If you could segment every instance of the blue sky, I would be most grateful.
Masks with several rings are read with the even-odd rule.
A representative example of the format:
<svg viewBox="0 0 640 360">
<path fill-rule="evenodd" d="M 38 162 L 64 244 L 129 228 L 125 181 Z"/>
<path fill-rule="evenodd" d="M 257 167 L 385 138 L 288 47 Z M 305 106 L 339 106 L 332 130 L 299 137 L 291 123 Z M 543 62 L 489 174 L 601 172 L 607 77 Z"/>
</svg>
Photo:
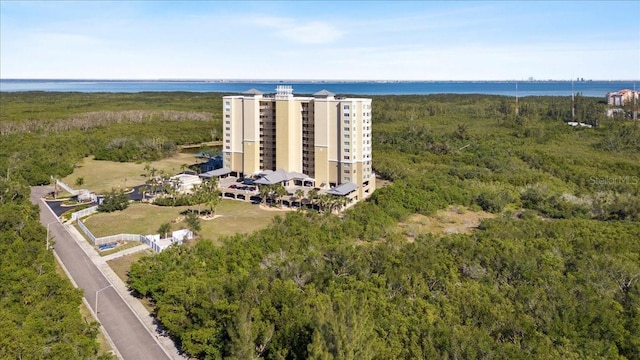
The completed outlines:
<svg viewBox="0 0 640 360">
<path fill-rule="evenodd" d="M 0 78 L 147 79 L 267 79 L 378 80 L 487 80 L 552 79 L 640 79 L 640 1 L 496 2 L 464 1 L 446 2 L 424 1 L 334 1 L 314 2 L 242 1 L 232 2 L 210 1 L 23 1 L 1 0 L 0 5 Z"/>
</svg>

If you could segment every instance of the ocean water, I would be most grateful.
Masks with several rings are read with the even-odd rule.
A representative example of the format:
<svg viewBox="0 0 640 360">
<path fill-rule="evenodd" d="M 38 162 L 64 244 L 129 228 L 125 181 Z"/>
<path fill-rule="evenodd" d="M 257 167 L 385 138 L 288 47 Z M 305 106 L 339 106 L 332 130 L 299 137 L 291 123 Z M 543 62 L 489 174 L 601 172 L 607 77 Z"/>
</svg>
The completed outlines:
<svg viewBox="0 0 640 360">
<path fill-rule="evenodd" d="M 149 81 L 127 80 L 70 80 L 0 79 L 0 92 L 42 91 L 53 92 L 79 92 L 90 93 L 97 92 L 120 93 L 157 92 L 168 92 L 172 91 L 193 92 L 238 93 L 254 88 L 268 94 L 273 93 L 277 85 L 292 85 L 295 94 L 310 94 L 325 89 L 339 95 L 402 95 L 453 94 L 482 94 L 516 96 L 516 81 L 510 81 L 310 81 Z M 606 93 L 623 89 L 633 89 L 636 81 L 581 81 L 573 83 L 569 81 L 517 81 L 517 96 L 570 96 L 573 91 L 589 97 L 604 97 Z"/>
</svg>

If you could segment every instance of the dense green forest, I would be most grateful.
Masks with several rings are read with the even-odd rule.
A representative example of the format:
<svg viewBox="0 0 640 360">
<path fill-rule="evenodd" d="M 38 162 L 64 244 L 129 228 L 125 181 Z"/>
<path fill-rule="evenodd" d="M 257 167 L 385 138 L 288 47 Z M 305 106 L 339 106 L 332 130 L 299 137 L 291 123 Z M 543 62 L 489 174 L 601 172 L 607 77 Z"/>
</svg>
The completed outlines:
<svg viewBox="0 0 640 360">
<path fill-rule="evenodd" d="M 493 358 L 617 358 L 637 359 L 640 353 L 640 124 L 603 118 L 604 106 L 598 99 L 577 97 L 577 120 L 598 126 L 591 128 L 569 127 L 565 122 L 571 119 L 571 99 L 558 97 L 523 97 L 516 115 L 513 99 L 497 96 L 443 94 L 430 96 L 373 96 L 374 169 L 391 183 L 340 216 L 295 212 L 277 218 L 270 227 L 254 234 L 229 237 L 220 248 L 204 238 L 191 247 L 178 247 L 135 263 L 130 272 L 130 286 L 136 293 L 153 301 L 157 318 L 186 353 L 197 358 L 336 359 Z M 2 94 L 0 168 L 1 176 L 21 177 L 30 184 L 46 183 L 51 175 L 69 175 L 75 161 L 88 154 L 123 161 L 142 161 L 171 154 L 176 145 L 216 139 L 220 131 L 221 95 L 180 93 L 154 94 L 60 94 Z M 412 214 L 430 215 L 452 204 L 497 213 L 497 218 L 483 221 L 474 233 L 440 236 L 424 233 L 410 238 L 396 225 Z"/>
<path fill-rule="evenodd" d="M 50 250 L 45 248 L 46 231 L 39 221 L 39 208 L 29 202 L 29 188 L 22 182 L 0 177 L 0 259 L 0 330 L 2 334 L 0 341 L 0 358 L 7 359 L 110 359 L 110 355 L 97 356 L 98 344 L 95 339 L 98 332 L 97 322 L 88 323 L 82 318 L 79 309 L 81 303 L 82 293 L 73 287 L 68 279 L 57 272 L 54 258 Z"/>
<path fill-rule="evenodd" d="M 65 176 L 73 172 L 73 165 L 84 156 L 93 155 L 100 160 L 127 161 L 153 161 L 176 152 L 176 144 L 191 144 L 221 139 L 221 106 L 219 96 L 213 94 L 183 93 L 98 94 L 29 92 L 24 93 L 1 93 L 0 98 L 0 132 L 3 145 L 0 149 L 0 174 L 13 173 L 25 179 L 32 185 L 49 183 L 51 176 Z"/>
</svg>

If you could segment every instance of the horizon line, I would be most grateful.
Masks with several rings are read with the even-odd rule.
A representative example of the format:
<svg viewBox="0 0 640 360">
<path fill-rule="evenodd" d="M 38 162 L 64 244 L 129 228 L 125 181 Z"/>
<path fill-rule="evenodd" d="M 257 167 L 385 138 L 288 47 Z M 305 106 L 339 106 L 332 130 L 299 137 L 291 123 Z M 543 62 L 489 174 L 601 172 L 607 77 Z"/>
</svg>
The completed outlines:
<svg viewBox="0 0 640 360">
<path fill-rule="evenodd" d="M 19 77 L 3 78 L 0 77 L 0 81 L 17 81 L 21 80 L 36 81 L 40 80 L 47 81 L 130 81 L 153 82 L 282 82 L 303 82 L 307 83 L 324 82 L 350 82 L 354 83 L 361 82 L 458 82 L 552 82 L 566 82 L 570 81 L 577 82 L 591 82 L 595 81 L 612 82 L 640 82 L 640 79 L 589 79 L 579 78 L 559 79 L 473 79 L 450 79 L 446 80 L 424 79 L 409 80 L 403 79 L 301 79 L 259 78 L 255 79 L 249 78 L 57 78 L 37 77 L 17 78 Z"/>
</svg>

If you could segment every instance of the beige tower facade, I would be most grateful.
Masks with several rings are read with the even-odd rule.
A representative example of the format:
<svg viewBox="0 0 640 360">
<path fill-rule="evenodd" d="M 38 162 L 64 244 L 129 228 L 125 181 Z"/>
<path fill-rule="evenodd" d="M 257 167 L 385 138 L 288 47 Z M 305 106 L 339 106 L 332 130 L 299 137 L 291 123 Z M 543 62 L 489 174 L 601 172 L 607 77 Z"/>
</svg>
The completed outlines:
<svg viewBox="0 0 640 360">
<path fill-rule="evenodd" d="M 310 97 L 295 97 L 291 86 L 278 86 L 275 94 L 266 95 L 254 89 L 237 96 L 224 96 L 223 101 L 224 132 L 223 139 L 223 165 L 239 176 L 252 176 L 268 170 L 284 169 L 288 172 L 304 174 L 307 179 L 306 183 L 322 190 L 349 189 L 349 197 L 356 201 L 368 197 L 375 189 L 375 175 L 372 170 L 371 141 L 371 98 L 341 98 L 325 90 L 317 92 Z"/>
</svg>

